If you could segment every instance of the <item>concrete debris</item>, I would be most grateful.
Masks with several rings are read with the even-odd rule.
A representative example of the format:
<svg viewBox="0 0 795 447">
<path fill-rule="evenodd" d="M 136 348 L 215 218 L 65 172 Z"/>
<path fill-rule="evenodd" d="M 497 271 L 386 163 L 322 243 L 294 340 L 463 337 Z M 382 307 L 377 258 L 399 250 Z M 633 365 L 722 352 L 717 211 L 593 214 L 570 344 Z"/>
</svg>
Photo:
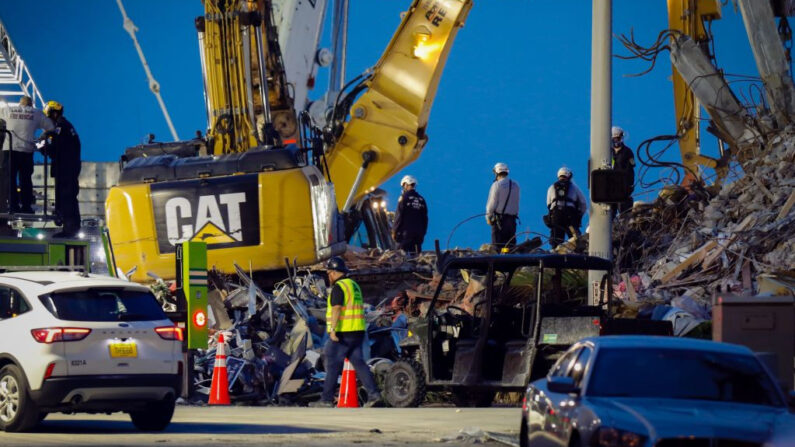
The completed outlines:
<svg viewBox="0 0 795 447">
<path fill-rule="evenodd" d="M 671 306 L 666 312 L 658 308 L 655 314 L 661 319 L 667 314 L 679 335 L 686 335 L 711 318 L 710 308 L 713 297 L 719 293 L 792 293 L 787 280 L 779 281 L 769 278 L 791 277 L 795 264 L 795 164 L 795 127 L 790 126 L 769 137 L 768 149 L 762 155 L 745 159 L 740 165 L 745 175 L 720 187 L 705 187 L 695 184 L 689 187 L 667 186 L 653 203 L 637 206 L 617 219 L 614 228 L 614 251 L 617 267 L 614 279 L 616 295 L 625 303 L 617 308 L 626 315 L 649 316 L 649 310 L 661 306 Z M 685 313 L 688 324 L 680 323 Z"/>
<path fill-rule="evenodd" d="M 439 442 L 447 443 L 466 444 L 484 444 L 493 441 L 506 445 L 519 447 L 518 439 L 514 436 L 498 434 L 485 431 L 477 427 L 466 427 L 453 434 L 438 439 Z"/>
</svg>

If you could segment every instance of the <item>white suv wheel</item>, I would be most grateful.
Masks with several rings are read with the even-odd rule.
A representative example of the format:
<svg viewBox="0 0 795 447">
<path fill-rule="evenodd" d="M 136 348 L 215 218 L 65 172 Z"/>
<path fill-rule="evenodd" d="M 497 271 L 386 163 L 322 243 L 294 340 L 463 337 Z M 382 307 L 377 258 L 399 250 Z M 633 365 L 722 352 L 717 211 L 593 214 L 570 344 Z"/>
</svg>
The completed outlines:
<svg viewBox="0 0 795 447">
<path fill-rule="evenodd" d="M 7 423 L 14 419 L 17 413 L 19 406 L 19 386 L 14 377 L 9 374 L 0 379 L 0 421 Z"/>
</svg>

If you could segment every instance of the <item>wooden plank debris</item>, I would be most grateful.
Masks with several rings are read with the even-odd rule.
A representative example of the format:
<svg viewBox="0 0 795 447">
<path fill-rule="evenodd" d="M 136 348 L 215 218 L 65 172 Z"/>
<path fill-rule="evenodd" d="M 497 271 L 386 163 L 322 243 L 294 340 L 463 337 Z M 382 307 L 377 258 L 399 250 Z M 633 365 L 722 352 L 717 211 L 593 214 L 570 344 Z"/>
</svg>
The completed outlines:
<svg viewBox="0 0 795 447">
<path fill-rule="evenodd" d="M 746 259 L 743 264 L 742 271 L 742 282 L 743 290 L 747 292 L 751 291 L 752 287 L 751 272 L 751 266 L 750 261 Z"/>
<path fill-rule="evenodd" d="M 711 253 L 704 258 L 703 268 L 707 268 L 716 260 L 720 257 L 727 248 L 734 244 L 739 237 L 741 233 L 754 225 L 757 219 L 755 215 L 748 215 L 734 230 L 733 234 L 726 241 L 722 243 Z"/>
<path fill-rule="evenodd" d="M 759 188 L 768 198 L 771 202 L 775 202 L 775 197 L 770 191 L 757 177 L 753 176 L 751 176 L 751 177 L 753 181 Z"/>
<path fill-rule="evenodd" d="M 789 212 L 795 203 L 795 190 L 793 190 L 788 199 L 783 206 L 780 211 L 776 219 L 777 221 L 782 219 L 787 216 Z"/>
<path fill-rule="evenodd" d="M 664 284 L 677 277 L 686 269 L 699 263 L 705 259 L 706 253 L 717 246 L 717 241 L 712 240 L 706 243 L 664 276 L 661 280 L 661 283 Z"/>
</svg>

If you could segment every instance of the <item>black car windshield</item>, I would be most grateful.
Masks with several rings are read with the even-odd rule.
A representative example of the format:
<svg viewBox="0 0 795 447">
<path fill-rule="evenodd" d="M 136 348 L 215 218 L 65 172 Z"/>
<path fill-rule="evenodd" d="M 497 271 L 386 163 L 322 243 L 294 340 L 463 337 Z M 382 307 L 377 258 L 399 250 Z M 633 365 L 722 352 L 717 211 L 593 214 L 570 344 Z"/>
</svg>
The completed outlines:
<svg viewBox="0 0 795 447">
<path fill-rule="evenodd" d="M 780 407 L 785 406 L 775 384 L 755 357 L 747 355 L 694 350 L 649 348 L 600 348 L 586 391 L 586 395 L 604 397 L 633 397 L 704 400 L 741 403 Z"/>
<path fill-rule="evenodd" d="M 62 320 L 79 321 L 109 322 L 114 321 L 151 321 L 168 319 L 153 294 L 147 291 L 127 290 L 116 288 L 93 288 L 88 290 L 60 292 L 55 292 L 40 298 L 45 307 L 57 318 Z"/>
</svg>

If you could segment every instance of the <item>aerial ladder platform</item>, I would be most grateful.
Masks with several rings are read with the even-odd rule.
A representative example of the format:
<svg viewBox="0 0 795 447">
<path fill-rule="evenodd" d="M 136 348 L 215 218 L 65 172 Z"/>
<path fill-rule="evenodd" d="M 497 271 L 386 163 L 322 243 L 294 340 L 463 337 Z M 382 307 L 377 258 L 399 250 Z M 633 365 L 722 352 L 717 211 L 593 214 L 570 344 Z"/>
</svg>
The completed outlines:
<svg viewBox="0 0 795 447">
<path fill-rule="evenodd" d="M 6 26 L 0 20 L 0 95 L 7 104 L 18 104 L 20 98 L 24 96 L 30 96 L 33 100 L 34 105 L 39 108 L 43 108 L 45 104 L 43 97 L 28 68 L 20 54 L 14 46 Z"/>
<path fill-rule="evenodd" d="M 14 45 L 7 27 L 0 20 L 0 107 L 11 105 L 17 105 L 23 96 L 30 96 L 35 107 L 43 110 L 45 103 L 44 98 L 22 56 Z M 46 211 L 47 195 L 48 195 L 46 181 L 43 185 L 34 185 L 34 191 L 43 188 L 44 192 L 44 201 L 43 214 L 18 214 L 0 213 L 0 223 L 10 222 L 12 226 L 21 234 L 22 228 L 52 220 L 53 216 L 48 216 Z M 7 138 L 7 134 L 2 136 Z"/>
</svg>

